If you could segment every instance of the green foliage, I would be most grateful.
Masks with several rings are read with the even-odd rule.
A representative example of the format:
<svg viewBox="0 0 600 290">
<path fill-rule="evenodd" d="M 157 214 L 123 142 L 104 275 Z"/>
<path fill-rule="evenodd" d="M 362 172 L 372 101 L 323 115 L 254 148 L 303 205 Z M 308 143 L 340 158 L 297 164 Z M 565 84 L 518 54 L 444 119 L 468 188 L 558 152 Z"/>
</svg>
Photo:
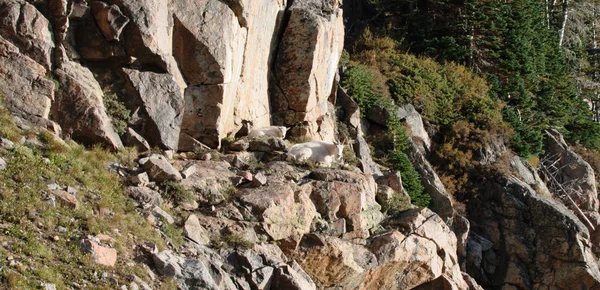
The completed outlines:
<svg viewBox="0 0 600 290">
<path fill-rule="evenodd" d="M 574 64 L 582 68 L 581 72 L 591 75 L 596 75 L 590 61 L 567 61 L 563 50 L 558 43 L 558 31 L 561 26 L 560 8 L 547 15 L 547 2 L 533 0 L 511 1 L 474 0 L 459 1 L 378 0 L 374 2 L 382 12 L 382 35 L 400 40 L 404 50 L 419 55 L 432 57 L 439 62 L 454 62 L 461 64 L 486 77 L 491 85 L 490 93 L 477 77 L 468 77 L 463 73 L 456 71 L 457 67 L 451 63 L 436 67 L 435 62 L 422 59 L 414 61 L 412 56 L 401 56 L 395 66 L 402 68 L 397 76 L 385 71 L 390 78 L 392 95 L 397 99 L 416 103 L 424 115 L 441 125 L 448 126 L 460 119 L 480 124 L 489 121 L 478 119 L 487 115 L 489 109 L 494 107 L 484 96 L 493 96 L 507 104 L 502 115 L 515 132 L 510 144 L 522 157 L 542 152 L 541 132 L 548 127 L 565 128 L 574 136 L 583 135 L 593 136 L 593 132 L 579 133 L 587 129 L 579 119 L 587 117 L 587 113 L 577 108 L 582 95 L 578 96 L 569 65 Z M 579 59 L 585 59 L 585 41 L 590 46 L 592 36 L 587 32 L 571 38 L 572 54 L 579 54 Z M 483 106 L 462 107 L 460 98 L 477 102 L 484 101 Z M 483 108 L 474 119 L 468 110 L 478 107 Z M 589 27 L 589 20 L 576 20 L 567 26 L 573 28 L 578 21 Z M 459 75 L 454 80 L 452 74 Z M 579 94 L 586 92 L 580 88 Z M 571 5 L 583 5 L 578 2 Z M 390 58 L 386 54 L 382 59 Z"/>
<path fill-rule="evenodd" d="M 403 186 L 406 190 L 411 198 L 412 203 L 418 206 L 423 207 L 428 207 L 430 200 L 430 196 L 425 192 L 420 180 L 420 176 L 413 166 L 408 157 L 405 153 L 399 150 L 396 150 L 390 153 L 390 162 L 394 170 L 399 171 L 402 177 Z"/>
<path fill-rule="evenodd" d="M 488 94 L 489 87 L 484 79 L 475 75 L 463 66 L 452 63 L 443 65 L 429 58 L 421 58 L 406 54 L 398 54 L 391 59 L 393 69 L 390 73 L 389 85 L 392 96 L 400 103 L 411 103 L 420 111 L 424 118 L 446 128 L 460 120 L 465 120 L 478 123 L 482 127 L 492 128 L 500 125 L 502 121 L 498 109 L 503 106 L 497 101 L 492 100 Z"/>
<path fill-rule="evenodd" d="M 98 147 L 88 150 L 78 144 L 62 141 L 47 130 L 36 134 L 32 131 L 29 138 L 37 138 L 42 144 L 28 147 L 17 144 L 12 150 L 0 150 L 0 157 L 6 160 L 8 167 L 0 172 L 0 220 L 11 227 L 1 229 L 0 239 L 5 243 L 0 248 L 0 259 L 5 262 L 8 251 L 19 263 L 15 265 L 4 264 L 0 271 L 0 288 L 37 289 L 42 281 L 53 283 L 60 289 L 71 287 L 70 282 L 84 283 L 88 287 L 103 289 L 114 288 L 112 284 L 100 281 L 101 276 L 94 274 L 104 271 L 87 256 L 80 253 L 77 241 L 86 236 L 107 233 L 115 238 L 113 245 L 119 253 L 121 261 L 111 270 L 122 284 L 130 272 L 128 252 L 137 245 L 147 241 L 157 244 L 162 250 L 165 246 L 164 241 L 147 221 L 140 217 L 131 201 L 125 193 L 119 176 L 107 168 L 107 164 L 128 158 L 108 152 Z M 65 186 L 70 186 L 78 190 L 79 207 L 74 209 L 64 206 L 58 202 L 54 205 L 49 201 L 52 194 L 47 184 L 52 182 Z M 6 110 L 0 106 L 0 132 L 17 140 L 25 133 L 16 128 Z M 65 232 L 56 231 L 57 226 L 67 228 Z M 58 241 L 48 240 L 57 235 Z M 121 235 L 111 234 L 117 229 Z"/>
<path fill-rule="evenodd" d="M 382 96 L 375 91 L 371 75 L 365 66 L 358 65 L 352 67 L 346 72 L 345 77 L 342 81 L 342 85 L 358 104 L 361 109 L 361 113 L 365 114 L 370 107 L 378 103 Z"/>
<path fill-rule="evenodd" d="M 594 121 L 590 118 L 579 118 L 566 125 L 566 129 L 568 130 L 567 138 L 571 143 L 583 145 L 587 148 L 595 150 L 600 150 L 600 123 Z"/>
<path fill-rule="evenodd" d="M 131 113 L 119 99 L 117 95 L 113 93 L 106 93 L 103 99 L 104 105 L 106 109 L 107 114 L 111 117 L 113 126 L 118 135 L 122 135 L 125 133 Z"/>
<path fill-rule="evenodd" d="M 187 202 L 194 200 L 194 193 L 183 185 L 181 183 L 172 181 L 168 181 L 163 184 L 164 188 L 165 196 L 173 200 L 178 203 Z"/>
<path fill-rule="evenodd" d="M 360 160 L 356 157 L 355 153 L 352 148 L 353 147 L 348 146 L 344 146 L 342 157 L 345 164 L 348 164 L 353 166 L 357 166 L 360 164 Z"/>
<path fill-rule="evenodd" d="M 163 220 L 162 231 L 172 242 L 174 247 L 177 248 L 181 247 L 184 244 L 185 240 L 181 231 L 175 226 Z"/>
<path fill-rule="evenodd" d="M 243 249 L 248 249 L 252 248 L 254 244 L 246 239 L 240 234 L 236 233 L 229 233 L 221 236 L 216 236 L 211 239 L 211 247 L 218 249 L 228 248 Z"/>
<path fill-rule="evenodd" d="M 392 197 L 388 204 L 383 204 L 382 207 L 382 211 L 391 214 L 398 212 L 401 212 L 407 210 L 411 208 L 411 199 L 410 197 L 406 197 L 400 193 L 395 193 Z"/>
</svg>

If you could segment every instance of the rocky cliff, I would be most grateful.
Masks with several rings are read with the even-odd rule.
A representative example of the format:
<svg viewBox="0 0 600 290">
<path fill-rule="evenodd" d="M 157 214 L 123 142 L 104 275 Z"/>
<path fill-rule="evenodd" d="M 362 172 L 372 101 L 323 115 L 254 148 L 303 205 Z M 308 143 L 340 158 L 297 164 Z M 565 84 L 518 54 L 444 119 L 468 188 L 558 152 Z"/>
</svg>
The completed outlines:
<svg viewBox="0 0 600 290">
<path fill-rule="evenodd" d="M 101 280 L 107 288 L 150 289 L 164 286 L 170 277 L 178 289 L 600 289 L 600 272 L 598 268 L 600 212 L 594 168 L 567 145 L 558 131 L 547 131 L 541 163 L 535 167 L 511 153 L 499 139 L 484 146 L 476 157 L 485 176 L 478 181 L 479 194 L 458 201 L 449 193 L 430 159 L 436 144 L 419 112 L 409 104 L 393 110 L 377 105 L 361 115 L 358 104 L 338 85 L 336 77 L 344 43 L 344 15 L 340 0 L 127 0 L 88 1 L 80 0 L 0 0 L 0 96 L 23 136 L 14 144 L 0 134 L 0 172 L 15 172 L 24 148 L 43 157 L 38 165 L 58 163 L 49 153 L 58 147 L 26 139 L 30 131 L 42 131 L 43 141 L 57 137 L 114 150 L 130 145 L 139 149 L 132 164 L 110 164 L 109 169 L 118 178 L 137 217 L 159 232 L 165 248 L 128 232 L 135 245 L 133 251 L 90 229 L 81 230 L 68 237 L 106 273 L 115 265 L 144 265 L 147 274 Z M 396 116 L 409 133 L 408 157 L 420 175 L 422 184 L 432 201 L 428 209 L 411 205 L 400 174 L 374 163 L 366 136 L 387 125 Z M 332 141 L 348 137 L 356 142 L 344 155 L 356 160 L 328 168 L 286 163 L 286 152 L 293 138 Z M 51 177 L 41 176 L 58 208 L 67 213 L 101 198 L 79 177 L 60 187 Z M 270 125 L 292 127 L 286 138 L 273 137 L 247 138 L 248 130 Z M 90 209 L 92 217 L 111 215 L 111 205 Z M 61 284 L 68 288 L 94 287 L 88 280 Z M 12 249 L 20 262 L 28 260 L 7 241 L 0 249 Z M 71 186 L 82 187 L 86 193 L 78 196 Z M 45 283 L 43 275 L 37 275 L 35 282 Z M 25 183 L 20 176 L 9 177 L 19 183 Z M 10 270 L 20 271 L 19 266 L 11 262 Z M 60 146 L 70 146 L 58 138 Z"/>
<path fill-rule="evenodd" d="M 106 115 L 102 100 L 104 94 L 113 94 L 139 117 L 139 122 L 129 125 L 154 146 L 166 149 L 193 150 L 196 141 L 218 148 L 222 139 L 235 134 L 244 126 L 262 127 L 272 124 L 291 126 L 293 135 L 325 140 L 334 140 L 334 79 L 343 46 L 344 34 L 342 11 L 337 1 L 195 1 L 14 1 L 1 2 L 2 60 L 6 69 L 2 76 L 2 94 L 9 109 L 27 123 L 41 125 L 55 123 L 74 139 L 88 144 L 101 143 L 114 148 L 122 146 Z M 17 93 L 18 87 L 25 87 L 25 91 Z"/>
</svg>

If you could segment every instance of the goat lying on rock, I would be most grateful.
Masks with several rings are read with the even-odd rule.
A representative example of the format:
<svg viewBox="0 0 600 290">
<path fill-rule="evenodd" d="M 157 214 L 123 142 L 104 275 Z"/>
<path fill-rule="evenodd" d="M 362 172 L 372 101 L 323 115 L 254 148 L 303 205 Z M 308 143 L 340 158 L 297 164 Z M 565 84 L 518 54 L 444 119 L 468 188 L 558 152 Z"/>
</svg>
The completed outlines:
<svg viewBox="0 0 600 290">
<path fill-rule="evenodd" d="M 248 138 L 252 138 L 260 136 L 269 136 L 274 137 L 285 138 L 286 133 L 289 128 L 282 126 L 267 126 L 269 127 L 264 127 L 251 130 L 248 134 Z"/>
<path fill-rule="evenodd" d="M 322 141 L 311 141 L 309 142 L 295 144 L 288 150 L 287 161 L 297 163 L 309 161 L 315 162 L 319 166 L 331 167 L 334 160 L 339 164 L 343 164 L 342 155 L 344 145 L 339 143 L 334 143 Z"/>
</svg>

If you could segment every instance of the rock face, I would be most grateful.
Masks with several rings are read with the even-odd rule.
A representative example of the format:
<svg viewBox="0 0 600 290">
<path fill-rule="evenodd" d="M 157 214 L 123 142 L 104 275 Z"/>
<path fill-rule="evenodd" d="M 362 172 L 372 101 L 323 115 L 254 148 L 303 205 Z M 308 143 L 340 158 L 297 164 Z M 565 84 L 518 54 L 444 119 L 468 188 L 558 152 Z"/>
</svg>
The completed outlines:
<svg viewBox="0 0 600 290">
<path fill-rule="evenodd" d="M 471 224 L 471 233 L 467 248 L 467 270 L 482 286 L 491 288 L 514 287 L 518 289 L 600 289 L 600 273 L 591 250 L 590 236 L 587 229 L 572 212 L 562 205 L 547 197 L 536 193 L 529 185 L 513 177 L 507 177 L 499 180 L 476 199 L 472 200 L 468 207 Z"/>
<path fill-rule="evenodd" d="M 292 135 L 301 135 L 332 142 L 334 138 L 334 120 L 332 103 L 328 102 L 329 98 L 332 93 L 333 83 L 337 69 L 337 64 L 342 51 L 344 33 L 342 12 L 337 1 L 304 0 L 294 2 L 288 10 L 289 20 L 280 43 L 275 64 L 275 76 L 276 88 L 274 88 L 273 105 L 275 123 L 291 126 L 300 123 L 304 126 L 292 129 Z"/>
<path fill-rule="evenodd" d="M 450 225 L 454 216 L 454 211 L 451 198 L 450 197 L 439 177 L 431 165 L 427 160 L 415 142 L 412 141 L 409 150 L 409 157 L 419 173 L 421 177 L 421 183 L 423 184 L 425 192 L 429 194 L 431 198 L 431 203 L 430 208 L 446 221 L 448 221 Z"/>
<path fill-rule="evenodd" d="M 34 60 L 47 69 L 51 69 L 51 55 L 54 45 L 50 23 L 34 6 L 23 0 L 2 0 L 0 3 L 0 35 L 18 47 L 20 51 Z"/>
<path fill-rule="evenodd" d="M 543 172 L 549 181 L 548 184 L 554 195 L 558 198 L 569 208 L 577 214 L 583 213 L 586 217 L 580 217 L 592 233 L 600 226 L 599 203 L 594 171 L 588 163 L 584 161 L 582 157 L 570 150 L 563 138 L 558 132 L 552 132 L 546 132 L 545 140 L 546 150 L 545 154 L 542 158 Z"/>
<path fill-rule="evenodd" d="M 311 199 L 324 220 L 328 224 L 327 228 L 331 229 L 335 229 L 338 223 L 344 224 L 347 229 L 343 231 L 334 230 L 333 233 L 344 234 L 344 237 L 349 239 L 356 238 L 365 238 L 369 236 L 369 230 L 373 228 L 383 219 L 383 215 L 380 211 L 381 207 L 375 200 L 376 192 L 376 184 L 372 177 L 361 174 L 338 170 L 319 169 L 311 173 L 310 178 L 315 179 L 311 182 L 312 188 Z"/>
<path fill-rule="evenodd" d="M 123 69 L 128 81 L 129 89 L 132 95 L 138 98 L 140 105 L 140 113 L 145 121 L 142 125 L 139 132 L 148 140 L 151 145 L 158 146 L 164 149 L 177 149 L 181 124 L 183 107 L 183 100 L 182 91 L 171 75 L 151 72 L 144 72 L 128 69 Z"/>
<path fill-rule="evenodd" d="M 410 210 L 390 221 L 388 225 L 396 230 L 375 236 L 367 247 L 334 237 L 313 234 L 305 235 L 298 249 L 291 254 L 313 278 L 320 289 L 411 289 L 418 286 L 422 289 L 469 289 L 460 270 L 456 253 L 456 237 L 438 216 L 426 209 Z M 434 288 L 440 279 L 444 281 L 448 288 Z"/>
<path fill-rule="evenodd" d="M 247 206 L 252 213 L 260 222 L 264 222 L 265 231 L 274 240 L 280 240 L 289 238 L 293 236 L 301 236 L 310 231 L 311 223 L 317 212 L 309 197 L 310 191 L 305 188 L 295 189 L 285 183 L 275 182 L 264 187 L 244 189 L 236 194 L 242 204 Z"/>
<path fill-rule="evenodd" d="M 186 111 L 183 128 L 184 133 L 213 147 L 219 146 L 221 139 L 241 126 L 241 120 L 247 120 L 257 127 L 270 125 L 270 110 L 268 90 L 268 78 L 280 28 L 286 1 L 279 0 L 259 1 L 254 0 L 242 1 L 237 0 L 224 2 L 212 1 L 177 1 L 174 7 L 175 17 L 174 54 L 181 66 L 183 74 L 190 87 L 186 92 Z M 202 12 L 189 9 L 190 5 L 198 7 Z M 190 144 L 181 144 L 183 149 Z M 198 26 L 198 22 L 206 25 Z"/>
<path fill-rule="evenodd" d="M 18 48 L 9 42 L 0 38 L 0 93 L 4 98 L 4 105 L 12 114 L 30 122 L 44 127 L 50 112 L 51 103 L 54 98 L 54 83 L 45 77 L 48 71 L 41 65 L 37 63 L 30 58 L 20 53 Z"/>
<path fill-rule="evenodd" d="M 61 125 L 63 132 L 69 135 L 75 140 L 88 144 L 101 144 L 114 149 L 122 147 L 121 141 L 112 126 L 110 118 L 107 115 L 102 100 L 103 94 L 102 90 L 92 74 L 88 69 L 74 62 L 67 62 L 54 72 L 57 78 L 61 88 L 57 93 L 55 102 L 52 105 L 52 117 Z"/>
</svg>

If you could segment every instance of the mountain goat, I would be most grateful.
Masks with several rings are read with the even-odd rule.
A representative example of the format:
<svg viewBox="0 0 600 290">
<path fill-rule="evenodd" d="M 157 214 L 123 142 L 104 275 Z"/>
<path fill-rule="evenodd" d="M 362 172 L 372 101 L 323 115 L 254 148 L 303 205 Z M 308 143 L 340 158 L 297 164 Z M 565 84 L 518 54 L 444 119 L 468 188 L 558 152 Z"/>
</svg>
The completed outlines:
<svg viewBox="0 0 600 290">
<path fill-rule="evenodd" d="M 252 138 L 260 136 L 267 136 L 285 138 L 286 133 L 289 128 L 282 126 L 267 126 L 269 127 L 264 127 L 251 130 L 248 134 L 248 138 Z"/>
<path fill-rule="evenodd" d="M 295 144 L 288 150 L 287 161 L 296 163 L 308 161 L 312 161 L 321 166 L 330 167 L 335 160 L 339 164 L 343 164 L 342 155 L 344 145 L 340 143 L 333 143 L 322 141 L 311 141 L 309 142 Z"/>
</svg>

